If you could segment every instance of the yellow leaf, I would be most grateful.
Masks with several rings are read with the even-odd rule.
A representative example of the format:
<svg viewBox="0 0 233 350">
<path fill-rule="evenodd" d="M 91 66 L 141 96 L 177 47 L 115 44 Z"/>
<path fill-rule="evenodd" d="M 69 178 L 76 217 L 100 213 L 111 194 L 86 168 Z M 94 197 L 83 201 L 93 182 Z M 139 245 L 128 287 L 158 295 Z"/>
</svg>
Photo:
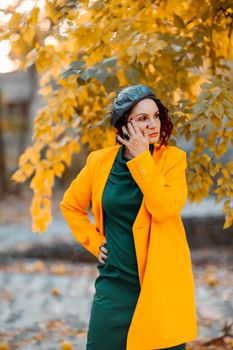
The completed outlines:
<svg viewBox="0 0 233 350">
<path fill-rule="evenodd" d="M 31 13 L 30 20 L 29 18 L 29 23 L 33 25 L 37 24 L 40 11 L 39 7 L 34 7 Z"/>
<path fill-rule="evenodd" d="M 218 146 L 217 150 L 216 151 L 216 155 L 219 155 L 220 156 L 227 152 L 228 148 L 227 143 L 223 141 L 224 142 L 221 142 Z"/>
<path fill-rule="evenodd" d="M 20 169 L 16 171 L 11 177 L 12 180 L 16 182 L 21 183 L 25 182 L 27 178 L 22 170 L 23 169 Z"/>
<path fill-rule="evenodd" d="M 32 147 L 28 147 L 20 157 L 19 160 L 19 165 L 21 166 L 29 160 L 30 160 L 30 159 L 33 154 L 33 149 Z"/>
<path fill-rule="evenodd" d="M 66 272 L 66 267 L 62 264 L 58 264 L 60 265 L 56 265 L 52 266 L 51 270 L 52 272 L 53 273 L 57 275 L 64 275 Z"/>
<path fill-rule="evenodd" d="M 33 197 L 30 209 L 31 215 L 34 217 L 38 216 L 40 214 L 41 208 L 40 204 L 41 202 L 39 197 L 34 195 L 34 197 Z"/>
<path fill-rule="evenodd" d="M 41 201 L 42 205 L 46 207 L 50 207 L 51 205 L 51 199 L 47 198 L 48 197 L 43 197 Z"/>
<path fill-rule="evenodd" d="M 42 191 L 42 190 L 44 186 L 44 172 L 40 172 L 40 173 L 37 172 L 32 179 L 30 184 L 30 188 L 34 189 L 35 193 L 37 191 Z"/>
<path fill-rule="evenodd" d="M 43 261 L 39 260 L 35 261 L 35 262 L 33 266 L 33 271 L 36 272 L 40 272 L 45 271 L 45 265 Z"/>
<path fill-rule="evenodd" d="M 33 42 L 35 35 L 35 31 L 32 27 L 28 26 L 30 27 L 27 26 L 23 31 L 22 29 L 22 35 L 23 39 L 27 44 L 31 46 Z"/>
<path fill-rule="evenodd" d="M 51 1 L 47 0 L 46 1 L 46 5 L 45 10 L 48 17 L 54 22 L 56 22 L 59 17 L 59 13 L 57 13 L 55 7 L 55 3 L 54 5 Z"/>
<path fill-rule="evenodd" d="M 224 229 L 227 228 L 231 227 L 233 223 L 233 219 L 225 219 L 225 221 L 223 227 Z"/>
<path fill-rule="evenodd" d="M 226 168 L 222 168 L 221 171 L 224 176 L 225 179 L 229 179 L 230 177 L 230 175 Z"/>
<path fill-rule="evenodd" d="M 60 346 L 60 349 L 63 350 L 73 350 L 73 347 L 71 343 L 67 341 L 63 341 Z"/>
<path fill-rule="evenodd" d="M 32 231 L 33 233 L 38 232 L 42 233 L 46 231 L 46 224 L 43 218 L 41 219 L 33 218 L 34 220 L 32 224 Z"/>
<path fill-rule="evenodd" d="M 72 165 L 71 164 L 71 154 L 66 150 L 64 151 L 63 151 L 62 155 L 62 159 L 66 164 L 68 166 Z"/>
<path fill-rule="evenodd" d="M 149 64 L 148 68 L 151 74 L 154 74 L 155 72 L 155 68 L 154 68 L 153 64 Z"/>
<path fill-rule="evenodd" d="M 32 175 L 34 171 L 34 165 L 33 165 L 29 163 L 25 163 L 27 164 L 23 164 L 22 167 L 21 167 L 25 175 L 28 177 Z"/>
<path fill-rule="evenodd" d="M 218 281 L 216 275 L 212 273 L 211 274 L 209 273 L 206 277 L 206 281 L 209 286 L 213 287 L 217 285 L 218 283 Z"/>
<path fill-rule="evenodd" d="M 213 126 L 218 127 L 216 128 L 220 128 L 222 124 L 221 120 L 217 117 L 213 115 L 210 117 L 210 120 Z"/>
<path fill-rule="evenodd" d="M 48 94 L 52 93 L 53 89 L 52 89 L 51 85 L 46 85 L 48 86 L 45 86 L 39 89 L 39 94 L 41 94 L 43 96 L 50 95 Z"/>
<path fill-rule="evenodd" d="M 80 151 L 81 148 L 79 143 L 77 141 L 73 140 L 72 141 L 70 144 L 70 149 L 72 152 L 76 152 Z"/>
<path fill-rule="evenodd" d="M 53 166 L 53 170 L 56 176 L 60 177 L 62 174 L 65 168 L 64 164 L 62 163 L 58 163 Z"/>
<path fill-rule="evenodd" d="M 30 159 L 31 163 L 35 165 L 39 162 L 40 158 L 40 153 L 36 151 L 35 150 L 32 154 Z"/>
<path fill-rule="evenodd" d="M 1 342 L 0 345 L 0 350 L 10 350 L 10 346 L 6 343 L 5 342 Z"/>
<path fill-rule="evenodd" d="M 45 172 L 45 176 L 44 181 L 45 187 L 47 187 L 51 188 L 52 184 L 53 186 L 54 180 L 54 174 L 52 170 L 48 170 Z"/>
<path fill-rule="evenodd" d="M 18 30 L 20 26 L 22 17 L 23 16 L 19 13 L 15 13 L 11 18 L 8 24 L 8 28 L 11 30 L 17 29 Z"/>
<path fill-rule="evenodd" d="M 60 293 L 59 289 L 55 288 L 52 288 L 51 291 L 52 296 L 56 297 L 60 295 Z"/>
</svg>

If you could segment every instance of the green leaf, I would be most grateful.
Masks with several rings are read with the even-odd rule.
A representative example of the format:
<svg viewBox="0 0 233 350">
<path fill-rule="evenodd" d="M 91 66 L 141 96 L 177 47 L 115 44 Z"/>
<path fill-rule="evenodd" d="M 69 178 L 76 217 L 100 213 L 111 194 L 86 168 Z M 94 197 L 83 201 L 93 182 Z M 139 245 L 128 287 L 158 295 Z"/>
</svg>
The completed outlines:
<svg viewBox="0 0 233 350">
<path fill-rule="evenodd" d="M 229 119 L 233 119 L 233 108 L 227 108 L 226 110 L 225 108 L 225 113 L 226 115 Z"/>
<path fill-rule="evenodd" d="M 78 75 L 81 71 L 82 70 L 76 69 L 70 68 L 72 69 L 68 69 L 68 70 L 61 74 L 61 78 L 64 79 L 65 79 L 71 75 Z"/>
<path fill-rule="evenodd" d="M 192 120 L 192 125 L 191 123 L 190 131 L 199 130 L 204 128 L 208 123 L 208 118 L 207 118 L 203 115 L 200 116 L 194 120 Z"/>
<path fill-rule="evenodd" d="M 200 86 L 203 90 L 207 90 L 214 87 L 213 86 L 213 85 L 209 83 L 205 82 L 200 85 Z"/>
<path fill-rule="evenodd" d="M 107 77 L 103 83 L 105 90 L 109 93 L 118 89 L 119 87 L 119 81 L 118 77 L 111 75 Z"/>
<path fill-rule="evenodd" d="M 198 102 L 203 102 L 201 101 L 208 100 L 212 95 L 213 94 L 209 91 L 202 91 L 198 97 Z"/>
<path fill-rule="evenodd" d="M 108 73 L 106 69 L 104 68 L 97 68 L 94 73 L 94 77 L 97 79 L 102 83 L 105 81 L 108 75 Z"/>
<path fill-rule="evenodd" d="M 95 76 L 95 69 L 91 68 L 87 68 L 87 69 L 82 71 L 80 74 L 80 78 L 84 80 L 87 80 Z"/>
<path fill-rule="evenodd" d="M 224 109 L 222 104 L 220 103 L 219 103 L 213 108 L 213 112 L 214 112 L 216 116 L 221 118 L 222 117 L 224 113 Z"/>
<path fill-rule="evenodd" d="M 140 75 L 137 69 L 133 68 L 129 68 L 125 73 L 125 76 L 129 83 L 132 84 L 136 84 L 140 82 Z"/>
<path fill-rule="evenodd" d="M 206 34 L 205 32 L 201 30 L 202 31 L 198 31 L 194 32 L 193 39 L 195 42 L 203 42 L 203 38 L 204 38 Z"/>
<path fill-rule="evenodd" d="M 99 63 L 102 65 L 106 67 L 115 67 L 118 60 L 118 57 L 115 56 L 110 58 L 105 59 L 101 62 Z"/>
<path fill-rule="evenodd" d="M 199 15 L 203 22 L 205 22 L 209 17 L 209 9 L 207 9 L 204 11 Z"/>
<path fill-rule="evenodd" d="M 70 68 L 79 69 L 83 68 L 83 67 L 85 64 L 85 62 L 81 60 L 77 60 L 79 61 L 75 61 L 70 64 Z"/>
<path fill-rule="evenodd" d="M 187 43 L 188 39 L 186 38 L 180 37 L 176 37 L 178 38 L 174 38 L 173 43 L 173 44 L 178 46 L 183 47 L 186 45 L 187 45 Z"/>
<path fill-rule="evenodd" d="M 164 54 L 169 55 L 174 54 L 175 51 L 174 50 L 171 46 L 167 46 L 161 49 L 161 53 Z"/>
<path fill-rule="evenodd" d="M 196 103 L 193 107 L 193 113 L 196 114 L 200 114 L 205 112 L 208 107 L 206 102 L 204 103 Z"/>
<path fill-rule="evenodd" d="M 193 66 L 198 67 L 202 66 L 203 62 L 202 56 L 201 58 L 199 55 L 195 55 L 192 60 Z"/>
<path fill-rule="evenodd" d="M 64 79 L 71 75 L 79 74 L 81 72 L 81 68 L 85 65 L 85 62 L 80 60 L 78 61 L 76 61 L 72 62 L 68 70 L 64 71 L 61 75 L 62 79 Z"/>
<path fill-rule="evenodd" d="M 92 79 L 89 79 L 85 80 L 79 77 L 77 77 L 76 81 L 79 87 L 80 86 L 87 85 L 90 81 Z"/>
<path fill-rule="evenodd" d="M 174 14 L 174 23 L 176 27 L 181 28 L 185 28 L 185 24 L 182 18 L 183 17 L 177 16 L 179 15 Z"/>
</svg>

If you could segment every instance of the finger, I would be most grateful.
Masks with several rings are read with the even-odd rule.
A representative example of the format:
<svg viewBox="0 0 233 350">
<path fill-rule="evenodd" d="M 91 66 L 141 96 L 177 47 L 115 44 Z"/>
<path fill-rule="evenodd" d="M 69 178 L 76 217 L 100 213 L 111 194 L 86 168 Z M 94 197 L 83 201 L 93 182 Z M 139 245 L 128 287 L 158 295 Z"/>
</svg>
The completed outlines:
<svg viewBox="0 0 233 350">
<path fill-rule="evenodd" d="M 105 264 L 106 261 L 101 258 L 99 258 L 99 262 L 103 264 Z"/>
<path fill-rule="evenodd" d="M 125 125 L 121 127 L 123 128 L 122 129 L 124 134 L 128 134 L 130 137 L 130 135 Z"/>
<path fill-rule="evenodd" d="M 102 245 L 101 250 L 103 253 L 107 253 L 109 251 L 103 246 Z"/>
<path fill-rule="evenodd" d="M 101 261 L 103 261 L 105 264 L 108 259 L 109 258 L 107 258 L 102 256 L 100 257 Z"/>
<path fill-rule="evenodd" d="M 139 136 L 138 135 L 145 137 L 144 131 L 142 130 L 141 132 L 141 130 L 135 121 L 133 122 L 133 126 L 135 129 L 135 135 Z"/>
<path fill-rule="evenodd" d="M 131 136 L 135 136 L 136 135 L 136 131 L 133 125 L 132 126 L 132 122 L 128 122 L 127 125 L 129 131 Z"/>
<path fill-rule="evenodd" d="M 107 254 L 108 253 L 107 248 L 106 250 L 103 246 L 100 250 L 100 253 Z"/>
<path fill-rule="evenodd" d="M 126 140 L 124 139 L 119 135 L 117 135 L 117 139 L 123 144 L 127 146 L 127 144 L 128 144 Z"/>
<path fill-rule="evenodd" d="M 104 260 L 108 258 L 108 255 L 105 254 L 101 252 L 100 251 L 99 258 L 104 259 Z"/>
<path fill-rule="evenodd" d="M 103 258 L 107 258 L 108 256 L 107 252 L 106 254 L 102 252 L 101 251 L 101 255 Z"/>
<path fill-rule="evenodd" d="M 141 133 L 141 131 L 137 123 L 133 118 L 131 121 L 131 122 L 136 133 L 138 132 Z"/>
</svg>

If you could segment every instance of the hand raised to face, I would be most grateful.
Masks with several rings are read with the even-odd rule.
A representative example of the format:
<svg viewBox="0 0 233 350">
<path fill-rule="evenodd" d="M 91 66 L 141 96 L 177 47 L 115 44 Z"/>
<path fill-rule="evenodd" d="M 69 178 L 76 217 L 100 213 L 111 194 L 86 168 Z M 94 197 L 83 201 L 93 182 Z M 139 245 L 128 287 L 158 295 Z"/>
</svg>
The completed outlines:
<svg viewBox="0 0 233 350">
<path fill-rule="evenodd" d="M 136 121 L 133 118 L 131 121 L 127 122 L 127 129 L 126 126 L 122 126 L 123 133 L 129 136 L 129 140 L 126 140 L 122 138 L 122 137 L 118 135 L 117 138 L 121 143 L 125 145 L 131 154 L 135 157 L 141 153 L 146 150 L 149 150 L 149 135 L 148 128 L 144 129 L 143 133 L 138 126 Z"/>
</svg>

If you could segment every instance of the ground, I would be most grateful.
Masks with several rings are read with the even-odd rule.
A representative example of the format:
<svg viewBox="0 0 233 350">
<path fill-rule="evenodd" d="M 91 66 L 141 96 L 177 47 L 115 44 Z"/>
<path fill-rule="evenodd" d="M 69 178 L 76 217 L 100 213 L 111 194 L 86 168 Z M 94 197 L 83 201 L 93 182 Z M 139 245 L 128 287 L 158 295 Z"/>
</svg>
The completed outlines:
<svg viewBox="0 0 233 350">
<path fill-rule="evenodd" d="M 41 250 L 57 246 L 57 242 L 62 242 L 63 246 L 68 243 L 78 245 L 61 217 L 58 205 L 61 194 L 54 197 L 53 221 L 45 235 L 35 235 L 30 232 L 30 216 L 28 208 L 30 204 L 30 195 L 28 194 L 22 199 L 12 196 L 7 197 L 5 201 L 0 203 L 0 236 L 1 240 L 0 255 L 0 348 L 6 343 L 11 349 L 28 350 L 38 349 L 43 350 L 60 349 L 62 342 L 67 341 L 73 345 L 73 349 L 85 350 L 86 335 L 92 299 L 94 292 L 94 281 L 98 274 L 95 262 L 87 260 L 86 262 L 64 260 L 55 252 L 49 259 L 35 257 L 29 259 L 31 249 L 39 244 Z M 199 335 L 196 340 L 187 344 L 187 350 L 216 349 L 233 349 L 233 275 L 232 252 L 229 247 L 220 248 L 210 248 L 191 250 L 194 276 L 196 288 L 196 295 Z"/>
</svg>

